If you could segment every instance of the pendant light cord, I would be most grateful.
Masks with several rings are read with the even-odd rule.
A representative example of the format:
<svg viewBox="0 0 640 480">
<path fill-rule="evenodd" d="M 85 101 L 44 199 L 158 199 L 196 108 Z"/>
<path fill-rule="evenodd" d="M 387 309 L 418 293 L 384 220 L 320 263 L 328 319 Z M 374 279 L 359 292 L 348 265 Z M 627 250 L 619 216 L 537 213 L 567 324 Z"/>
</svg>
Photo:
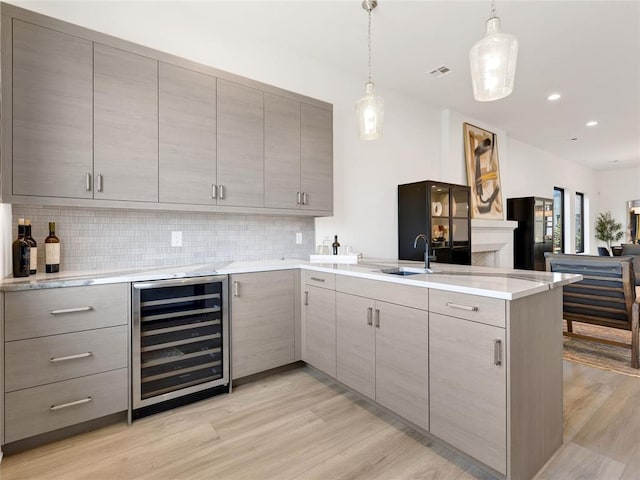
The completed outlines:
<svg viewBox="0 0 640 480">
<path fill-rule="evenodd" d="M 489 19 L 495 18 L 497 17 L 495 5 L 495 1 L 493 0 L 491 2 L 491 9 L 489 17 Z"/>
<path fill-rule="evenodd" d="M 370 6 L 368 9 L 368 81 L 370 84 L 371 80 L 371 62 L 372 54 L 371 27 L 371 16 L 372 10 Z"/>
</svg>

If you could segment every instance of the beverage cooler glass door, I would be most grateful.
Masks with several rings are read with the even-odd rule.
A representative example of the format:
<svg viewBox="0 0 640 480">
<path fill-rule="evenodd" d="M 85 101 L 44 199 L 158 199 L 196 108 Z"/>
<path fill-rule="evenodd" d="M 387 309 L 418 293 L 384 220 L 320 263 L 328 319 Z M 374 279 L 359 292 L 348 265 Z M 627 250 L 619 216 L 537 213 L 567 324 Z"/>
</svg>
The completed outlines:
<svg viewBox="0 0 640 480">
<path fill-rule="evenodd" d="M 133 380 L 133 408 L 136 409 L 229 383 L 229 347 L 227 302 L 228 288 L 228 276 L 203 277 L 145 282 L 132 284 L 133 346 L 132 350 Z"/>
</svg>

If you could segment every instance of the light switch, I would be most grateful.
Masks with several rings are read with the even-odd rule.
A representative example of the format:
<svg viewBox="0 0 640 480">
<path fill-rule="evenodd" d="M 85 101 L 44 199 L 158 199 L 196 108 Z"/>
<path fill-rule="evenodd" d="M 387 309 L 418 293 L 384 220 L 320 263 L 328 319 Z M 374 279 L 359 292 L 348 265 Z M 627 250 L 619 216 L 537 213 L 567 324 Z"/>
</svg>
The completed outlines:
<svg viewBox="0 0 640 480">
<path fill-rule="evenodd" d="M 296 235 L 296 244 L 302 244 L 303 242 L 302 238 L 302 234 L 301 232 L 297 232 Z"/>
</svg>

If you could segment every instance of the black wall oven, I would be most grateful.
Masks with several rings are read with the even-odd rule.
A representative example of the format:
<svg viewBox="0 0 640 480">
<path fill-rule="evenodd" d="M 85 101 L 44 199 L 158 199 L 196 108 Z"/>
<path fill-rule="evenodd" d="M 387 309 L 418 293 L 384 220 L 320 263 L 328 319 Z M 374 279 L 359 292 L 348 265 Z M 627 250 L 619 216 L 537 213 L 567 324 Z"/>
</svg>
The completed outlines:
<svg viewBox="0 0 640 480">
<path fill-rule="evenodd" d="M 132 313 L 133 323 L 132 346 L 132 406 L 134 411 L 216 387 L 229 386 L 229 324 L 227 307 L 228 289 L 228 279 L 226 275 L 132 283 Z"/>
</svg>

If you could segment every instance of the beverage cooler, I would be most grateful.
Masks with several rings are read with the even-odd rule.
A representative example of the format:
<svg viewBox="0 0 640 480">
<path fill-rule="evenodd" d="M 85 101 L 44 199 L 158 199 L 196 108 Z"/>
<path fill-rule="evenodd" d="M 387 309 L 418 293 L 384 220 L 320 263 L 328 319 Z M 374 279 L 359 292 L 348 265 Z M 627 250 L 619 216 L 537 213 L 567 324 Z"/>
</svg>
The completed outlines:
<svg viewBox="0 0 640 480">
<path fill-rule="evenodd" d="M 229 390 L 229 326 L 227 304 L 228 280 L 226 275 L 132 283 L 132 313 L 133 323 L 132 346 L 132 405 L 135 417 L 146 414 L 145 409 L 162 410 L 162 404 L 174 404 L 200 393 L 204 396 Z"/>
</svg>

